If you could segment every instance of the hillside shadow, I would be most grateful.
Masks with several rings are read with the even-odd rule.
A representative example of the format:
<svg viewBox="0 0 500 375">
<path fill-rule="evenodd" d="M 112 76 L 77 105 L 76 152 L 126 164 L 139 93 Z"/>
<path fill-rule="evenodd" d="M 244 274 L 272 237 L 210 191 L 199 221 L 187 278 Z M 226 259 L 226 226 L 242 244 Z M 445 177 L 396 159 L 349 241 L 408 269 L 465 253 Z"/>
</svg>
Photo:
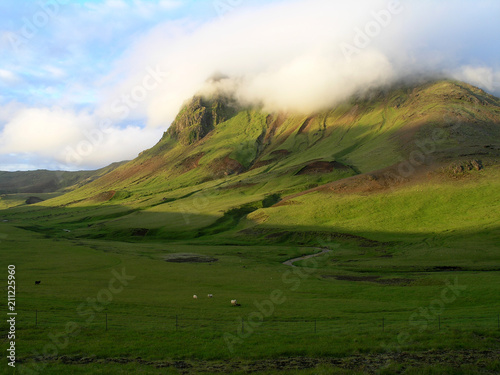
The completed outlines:
<svg viewBox="0 0 500 375">
<path fill-rule="evenodd" d="M 120 205 L 93 206 L 77 208 L 61 207 L 44 207 L 34 211 L 0 210 L 0 225 L 10 225 L 41 234 L 46 238 L 76 240 L 86 239 L 138 243 L 159 243 L 170 242 L 183 243 L 195 246 L 267 246 L 274 247 L 279 246 L 332 249 L 336 251 L 343 249 L 345 262 L 350 257 L 386 258 L 385 262 L 390 262 L 392 257 L 406 252 L 409 260 L 419 255 L 428 256 L 434 252 L 441 252 L 444 258 L 438 263 L 443 266 L 448 266 L 469 261 L 477 264 L 476 269 L 495 269 L 494 264 L 498 265 L 499 251 L 500 225 L 479 230 L 444 231 L 438 233 L 429 231 L 392 231 L 387 229 L 348 231 L 343 228 L 300 225 L 294 226 L 274 226 L 241 220 L 249 213 L 259 208 L 249 204 L 236 209 L 229 210 L 221 217 L 200 214 L 171 212 L 151 212 L 131 209 Z"/>
</svg>

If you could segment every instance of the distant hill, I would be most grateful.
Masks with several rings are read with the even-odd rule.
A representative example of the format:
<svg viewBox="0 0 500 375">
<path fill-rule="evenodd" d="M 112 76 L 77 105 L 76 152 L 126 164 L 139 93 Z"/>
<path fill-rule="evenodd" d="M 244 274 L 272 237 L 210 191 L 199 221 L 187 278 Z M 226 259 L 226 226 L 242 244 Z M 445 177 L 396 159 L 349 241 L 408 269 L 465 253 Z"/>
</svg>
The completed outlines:
<svg viewBox="0 0 500 375">
<path fill-rule="evenodd" d="M 75 189 L 93 181 L 102 176 L 112 171 L 127 162 L 119 162 L 110 165 L 101 169 L 93 171 L 79 171 L 75 172 L 42 170 L 30 171 L 6 172 L 0 171 L 0 194 L 27 193 L 50 193 L 58 191 Z"/>
</svg>

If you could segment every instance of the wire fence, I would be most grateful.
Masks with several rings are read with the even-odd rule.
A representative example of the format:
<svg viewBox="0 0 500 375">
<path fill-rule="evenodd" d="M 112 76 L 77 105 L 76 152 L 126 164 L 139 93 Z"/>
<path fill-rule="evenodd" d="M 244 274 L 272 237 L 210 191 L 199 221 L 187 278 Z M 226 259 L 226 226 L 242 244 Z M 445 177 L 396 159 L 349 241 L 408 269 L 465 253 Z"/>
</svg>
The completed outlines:
<svg viewBox="0 0 500 375">
<path fill-rule="evenodd" d="M 430 319 L 421 318 L 412 320 L 408 315 L 402 315 L 372 316 L 347 318 L 343 317 L 325 317 L 304 319 L 296 318 L 282 319 L 271 317 L 267 318 L 257 313 L 253 318 L 248 316 L 228 318 L 199 318 L 180 314 L 176 315 L 162 316 L 152 313 L 146 313 L 139 315 L 133 315 L 128 312 L 119 311 L 83 312 L 79 314 L 72 310 L 38 310 L 18 310 L 16 319 L 18 329 L 42 329 L 63 326 L 69 322 L 73 322 L 84 328 L 106 331 L 134 330 L 139 331 L 147 330 L 158 331 L 185 331 L 210 330 L 218 332 L 243 331 L 257 327 L 261 330 L 269 331 L 284 332 L 288 334 L 360 332 L 390 332 L 419 326 L 436 331 L 451 329 L 462 329 L 470 330 L 477 329 L 500 330 L 500 314 L 479 315 L 473 316 L 447 315 L 437 315 Z M 5 326 L 5 321 L 0 326 Z"/>
</svg>

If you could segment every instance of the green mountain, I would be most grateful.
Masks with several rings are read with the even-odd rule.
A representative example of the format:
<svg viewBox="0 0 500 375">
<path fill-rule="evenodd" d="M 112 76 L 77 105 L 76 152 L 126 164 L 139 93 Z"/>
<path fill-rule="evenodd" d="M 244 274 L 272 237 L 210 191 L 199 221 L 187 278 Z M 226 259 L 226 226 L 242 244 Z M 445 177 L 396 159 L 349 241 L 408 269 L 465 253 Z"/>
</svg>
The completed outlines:
<svg viewBox="0 0 500 375">
<path fill-rule="evenodd" d="M 499 313 L 500 175 L 500 100 L 475 87 L 460 82 L 438 81 L 374 91 L 325 111 L 310 114 L 270 113 L 258 108 L 242 108 L 228 96 L 196 97 L 188 101 L 158 144 L 127 163 L 74 190 L 35 204 L 10 204 L 0 211 L 0 242 L 4 269 L 15 264 L 20 312 L 17 319 L 24 341 L 19 356 L 20 372 L 70 373 L 76 366 L 81 373 L 249 372 L 272 374 L 363 373 L 499 373 L 500 325 Z M 16 203 L 17 194 L 5 197 Z M 57 353 L 46 348 L 58 344 Z"/>
<path fill-rule="evenodd" d="M 223 96 L 212 98 L 195 97 L 186 104 L 158 144 L 140 154 L 138 158 L 73 191 L 52 200 L 50 204 L 68 207 L 105 206 L 121 213 L 119 219 L 101 223 L 102 232 L 133 233 L 139 220 L 144 233 L 168 236 L 179 234 L 197 236 L 198 230 L 214 225 L 229 211 L 249 205 L 256 209 L 261 207 L 264 199 L 287 201 L 289 197 L 319 190 L 357 194 L 381 191 L 430 178 L 430 172 L 438 180 L 496 168 L 500 151 L 500 100 L 475 87 L 460 82 L 438 81 L 371 92 L 367 97 L 357 98 L 326 111 L 307 115 L 283 113 L 270 113 L 254 108 L 241 108 L 231 99 Z M 193 216 L 189 223 L 179 224 L 179 217 Z"/>
<path fill-rule="evenodd" d="M 8 172 L 0 171 L 0 194 L 27 193 L 51 193 L 59 191 L 68 191 L 82 186 L 93 181 L 98 178 L 112 171 L 126 162 L 118 162 L 94 171 L 78 171 L 74 172 L 66 171 L 53 171 L 45 170 Z"/>
<path fill-rule="evenodd" d="M 85 237 L 126 238 L 131 239 L 192 238 L 223 233 L 231 238 L 250 233 L 249 227 L 255 227 L 254 235 L 259 236 L 261 226 L 277 228 L 288 221 L 283 216 L 301 214 L 289 224 L 315 228 L 320 224 L 328 231 L 339 230 L 354 234 L 359 228 L 333 226 L 319 214 L 332 215 L 327 202 L 313 197 L 321 193 L 323 198 L 334 196 L 337 203 L 349 195 L 357 201 L 359 194 L 400 194 L 398 190 L 420 184 L 436 187 L 478 176 L 494 180 L 500 152 L 500 100 L 475 87 L 460 82 L 440 81 L 370 92 L 368 96 L 357 98 L 326 111 L 307 115 L 284 113 L 270 113 L 254 108 L 242 108 L 231 98 L 220 96 L 209 98 L 195 97 L 186 103 L 171 126 L 155 146 L 143 152 L 134 160 L 107 171 L 102 171 L 82 181 L 83 174 L 74 179 L 66 179 L 66 185 L 80 183 L 82 187 L 36 205 L 40 210 L 44 206 L 72 208 L 71 221 L 75 234 Z M 297 199 L 303 200 L 307 210 L 294 206 Z M 60 219 L 67 225 L 63 214 Z"/>
</svg>

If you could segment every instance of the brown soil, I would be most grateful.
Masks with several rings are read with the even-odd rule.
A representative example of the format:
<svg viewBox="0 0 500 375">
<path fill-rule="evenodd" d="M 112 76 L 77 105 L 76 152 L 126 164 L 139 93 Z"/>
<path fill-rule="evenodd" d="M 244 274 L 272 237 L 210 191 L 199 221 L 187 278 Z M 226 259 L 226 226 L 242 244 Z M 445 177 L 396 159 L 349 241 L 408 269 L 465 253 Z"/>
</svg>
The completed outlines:
<svg viewBox="0 0 500 375">
<path fill-rule="evenodd" d="M 31 196 L 33 197 L 30 197 L 24 202 L 29 205 L 39 203 L 43 201 L 44 201 L 44 199 L 37 197 Z"/>
<path fill-rule="evenodd" d="M 377 171 L 362 174 L 329 183 L 295 194 L 283 198 L 279 204 L 283 205 L 289 200 L 313 192 L 319 192 L 343 194 L 367 194 L 380 192 L 399 188 L 410 183 L 415 184 L 429 181 L 433 179 L 455 180 L 460 179 L 467 179 L 471 176 L 470 171 L 479 171 L 485 168 L 484 162 L 477 159 L 465 159 L 461 161 L 449 162 L 439 162 L 429 165 L 410 166 L 410 174 L 407 169 L 408 163 L 403 162 Z M 488 165 L 494 165 L 497 163 L 493 162 Z"/>
<path fill-rule="evenodd" d="M 290 154 L 290 151 L 283 149 L 279 149 L 281 150 L 276 150 L 272 152 L 271 153 L 270 155 L 281 157 L 284 157 Z"/>
<path fill-rule="evenodd" d="M 217 262 L 218 259 L 211 257 L 203 255 L 198 254 L 182 253 L 175 254 L 170 254 L 163 259 L 167 262 L 174 263 L 210 263 Z"/>
<path fill-rule="evenodd" d="M 314 192 L 318 192 L 342 194 L 367 194 L 380 192 L 398 188 L 410 183 L 416 183 L 430 180 L 442 166 L 438 164 L 430 166 L 422 165 L 418 167 L 408 175 L 402 172 L 401 165 L 399 164 L 376 171 L 350 177 L 329 183 L 295 194 L 282 198 L 281 205 L 288 200 Z"/>
<path fill-rule="evenodd" d="M 335 170 L 346 170 L 350 169 L 350 168 L 341 163 L 334 161 L 330 162 L 326 161 L 317 161 L 307 165 L 298 172 L 297 171 L 297 175 L 307 175 L 316 174 L 329 173 Z"/>
<path fill-rule="evenodd" d="M 314 119 L 314 117 L 309 117 L 303 122 L 298 131 L 298 134 L 301 134 L 309 130 L 310 126 Z"/>
<path fill-rule="evenodd" d="M 112 190 L 111 191 L 107 191 L 96 195 L 89 199 L 95 202 L 104 202 L 108 201 L 113 198 L 116 193 L 116 191 Z"/>
<path fill-rule="evenodd" d="M 280 128 L 283 124 L 285 121 L 287 117 L 285 114 L 280 114 L 276 115 L 269 115 L 266 120 L 268 127 L 267 126 L 267 131 L 264 137 L 263 142 L 264 144 L 268 144 L 273 137 L 275 136 L 276 130 Z"/>
<path fill-rule="evenodd" d="M 212 162 L 209 167 L 213 174 L 214 178 L 219 178 L 230 175 L 238 174 L 244 172 L 245 168 L 237 161 L 226 156 L 227 157 L 217 159 Z"/>
<path fill-rule="evenodd" d="M 142 237 L 146 236 L 149 231 L 149 229 L 145 228 L 135 228 L 133 229 L 132 230 L 132 236 L 135 236 Z"/>
<path fill-rule="evenodd" d="M 338 373 L 343 370 L 358 371 L 367 374 L 378 374 L 382 371 L 397 368 L 397 372 L 389 373 L 402 373 L 409 369 L 415 370 L 438 366 L 449 366 L 457 370 L 463 368 L 472 366 L 481 370 L 483 374 L 498 374 L 493 365 L 500 360 L 500 352 L 496 350 L 439 350 L 441 351 L 432 350 L 423 352 L 392 352 L 372 354 L 362 354 L 343 357 L 330 357 L 316 358 L 300 357 L 254 360 L 244 360 L 196 361 L 192 360 L 186 361 L 163 360 L 157 361 L 145 360 L 140 357 L 134 358 L 106 358 L 74 356 L 46 357 L 38 357 L 32 359 L 39 362 L 52 363 L 57 362 L 68 365 L 107 364 L 128 364 L 132 363 L 157 368 L 169 368 L 176 369 L 179 374 L 210 374 L 255 373 L 273 371 L 281 371 L 285 374 L 292 371 L 313 369 L 319 366 L 325 366 Z M 20 358 L 19 363 L 26 362 Z"/>
<path fill-rule="evenodd" d="M 206 154 L 203 152 L 187 157 L 178 164 L 175 166 L 180 169 L 182 173 L 186 173 L 198 167 L 200 159 Z"/>
<path fill-rule="evenodd" d="M 99 179 L 101 186 L 112 186 L 116 184 L 116 181 L 121 181 L 136 178 L 130 182 L 133 183 L 137 183 L 145 180 L 157 173 L 158 171 L 169 167 L 169 166 L 164 159 L 163 156 L 154 156 L 139 163 L 132 165 L 127 165 L 127 168 L 119 168 L 108 174 L 106 174 Z"/>
<path fill-rule="evenodd" d="M 312 118 L 307 118 L 301 125 L 297 124 L 297 125 L 286 130 L 274 138 L 273 143 L 274 147 L 278 147 L 284 143 L 291 136 L 296 132 L 294 131 L 300 131 L 301 128 L 303 132 L 312 121 Z M 274 129 L 272 131 L 273 135 L 279 127 L 281 127 L 285 121 L 287 117 L 286 115 L 279 115 L 273 124 Z M 266 135 L 264 139 L 265 142 L 270 138 Z"/>
</svg>

